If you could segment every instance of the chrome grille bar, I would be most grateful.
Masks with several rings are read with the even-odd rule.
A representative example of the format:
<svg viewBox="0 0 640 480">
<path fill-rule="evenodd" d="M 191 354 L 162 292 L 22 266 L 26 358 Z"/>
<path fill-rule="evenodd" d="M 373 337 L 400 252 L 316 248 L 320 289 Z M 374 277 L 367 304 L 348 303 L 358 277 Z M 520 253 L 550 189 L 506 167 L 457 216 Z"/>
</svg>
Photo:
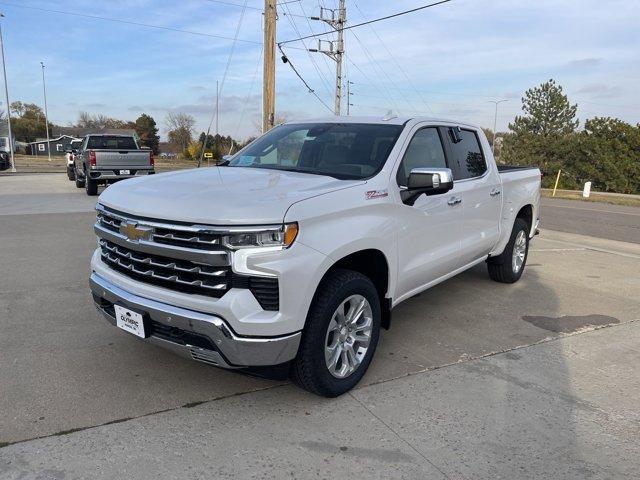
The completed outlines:
<svg viewBox="0 0 640 480">
<path fill-rule="evenodd" d="M 122 247 L 145 253 L 179 259 L 197 262 L 209 265 L 222 266 L 226 266 L 230 265 L 229 254 L 226 250 L 217 250 L 213 251 L 174 246 L 145 240 L 131 241 L 122 234 L 109 229 L 97 222 L 94 226 L 94 231 L 99 238 L 105 239 Z"/>
<path fill-rule="evenodd" d="M 205 290 L 223 292 L 229 288 L 229 280 L 226 276 L 227 270 L 218 270 L 207 272 L 203 270 L 204 266 L 195 266 L 191 268 L 169 261 L 165 262 L 160 259 L 145 257 L 102 239 L 98 241 L 102 252 L 102 258 L 108 265 L 116 265 L 125 270 L 143 276 L 190 287 L 196 287 Z M 184 278 L 181 274 L 187 273 L 197 278 Z M 170 270 L 165 272 L 159 269 Z"/>
</svg>

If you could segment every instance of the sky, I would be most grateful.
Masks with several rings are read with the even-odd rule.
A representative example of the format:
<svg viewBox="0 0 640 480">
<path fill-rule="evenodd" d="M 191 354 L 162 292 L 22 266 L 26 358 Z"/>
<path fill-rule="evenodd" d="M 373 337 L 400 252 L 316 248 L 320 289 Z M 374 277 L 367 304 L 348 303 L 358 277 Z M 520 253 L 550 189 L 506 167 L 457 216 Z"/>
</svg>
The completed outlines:
<svg viewBox="0 0 640 480">
<path fill-rule="evenodd" d="M 640 122 L 640 0 L 453 0 L 448 3 L 346 32 L 344 70 L 351 87 L 351 115 L 420 115 L 451 118 L 493 128 L 495 100 L 508 100 L 500 104 L 497 119 L 498 130 L 504 130 L 520 111 L 523 92 L 553 77 L 563 87 L 572 103 L 577 103 L 580 122 L 595 116 L 613 116 L 635 124 Z M 262 0 L 234 0 L 15 0 L 0 2 L 10 100 L 43 104 L 41 61 L 45 63 L 49 120 L 60 125 L 71 125 L 82 111 L 133 121 L 143 112 L 155 117 L 162 137 L 166 136 L 165 116 L 169 113 L 188 113 L 197 120 L 196 131 L 205 131 L 212 120 L 217 81 L 222 82 L 219 125 L 220 133 L 242 139 L 258 133 L 261 111 L 262 57 Z M 297 79 L 290 66 L 278 60 L 276 70 L 276 117 L 293 120 L 333 114 Z M 326 105 L 333 107 L 335 63 L 323 54 L 304 51 L 317 46 L 315 39 L 282 45 L 289 59 Z M 324 23 L 307 18 L 319 15 L 319 5 L 335 9 L 337 0 L 280 0 L 276 39 L 280 42 L 329 29 Z M 355 24 L 426 4 L 423 0 L 347 0 L 347 23 Z M 78 15 L 109 18 L 131 23 L 117 22 Z M 232 41 L 239 24 L 238 43 Z"/>
</svg>

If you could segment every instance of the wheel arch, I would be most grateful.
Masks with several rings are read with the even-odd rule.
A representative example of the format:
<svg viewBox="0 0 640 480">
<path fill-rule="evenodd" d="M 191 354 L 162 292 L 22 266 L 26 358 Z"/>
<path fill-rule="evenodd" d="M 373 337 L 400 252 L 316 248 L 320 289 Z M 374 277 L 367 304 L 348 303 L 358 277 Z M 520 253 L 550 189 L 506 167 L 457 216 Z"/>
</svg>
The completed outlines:
<svg viewBox="0 0 640 480">
<path fill-rule="evenodd" d="M 383 328 L 388 329 L 390 325 L 391 315 L 391 298 L 388 298 L 390 283 L 390 267 L 389 262 L 385 254 L 380 250 L 373 248 L 367 248 L 347 254 L 337 260 L 329 267 L 320 280 L 316 294 L 326 278 L 337 270 L 341 269 L 355 271 L 362 274 L 371 280 L 378 292 L 382 314 L 381 324 Z"/>
</svg>

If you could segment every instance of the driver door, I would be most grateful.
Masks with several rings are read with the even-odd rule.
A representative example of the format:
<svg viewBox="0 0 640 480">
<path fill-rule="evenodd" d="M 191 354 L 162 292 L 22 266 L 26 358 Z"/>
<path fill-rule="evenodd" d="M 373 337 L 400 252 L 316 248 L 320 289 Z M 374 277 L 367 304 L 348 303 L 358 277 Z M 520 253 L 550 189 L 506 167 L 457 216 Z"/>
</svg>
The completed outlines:
<svg viewBox="0 0 640 480">
<path fill-rule="evenodd" d="M 454 182 L 454 188 L 445 194 L 418 197 L 412 206 L 400 202 L 398 206 L 398 278 L 396 299 L 413 295 L 457 268 L 462 236 L 462 205 L 454 200 L 459 196 Z M 414 168 L 451 168 L 445 153 L 442 131 L 436 126 L 417 126 L 412 133 L 397 171 L 396 180 L 401 189 L 406 186 L 409 173 Z"/>
</svg>

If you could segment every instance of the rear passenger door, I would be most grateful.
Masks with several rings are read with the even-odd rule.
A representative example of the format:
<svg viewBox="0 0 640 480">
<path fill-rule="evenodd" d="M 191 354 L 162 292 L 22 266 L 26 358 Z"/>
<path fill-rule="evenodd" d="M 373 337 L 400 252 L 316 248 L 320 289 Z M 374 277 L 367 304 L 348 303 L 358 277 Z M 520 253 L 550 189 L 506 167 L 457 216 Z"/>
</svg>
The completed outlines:
<svg viewBox="0 0 640 480">
<path fill-rule="evenodd" d="M 479 132 L 474 129 L 466 127 L 447 127 L 445 135 L 449 157 L 454 175 L 454 184 L 459 195 L 462 200 L 462 230 L 459 268 L 489 254 L 499 237 L 499 232 L 501 205 L 501 186 L 498 174 L 493 163 L 488 162 L 481 144 Z"/>
</svg>

